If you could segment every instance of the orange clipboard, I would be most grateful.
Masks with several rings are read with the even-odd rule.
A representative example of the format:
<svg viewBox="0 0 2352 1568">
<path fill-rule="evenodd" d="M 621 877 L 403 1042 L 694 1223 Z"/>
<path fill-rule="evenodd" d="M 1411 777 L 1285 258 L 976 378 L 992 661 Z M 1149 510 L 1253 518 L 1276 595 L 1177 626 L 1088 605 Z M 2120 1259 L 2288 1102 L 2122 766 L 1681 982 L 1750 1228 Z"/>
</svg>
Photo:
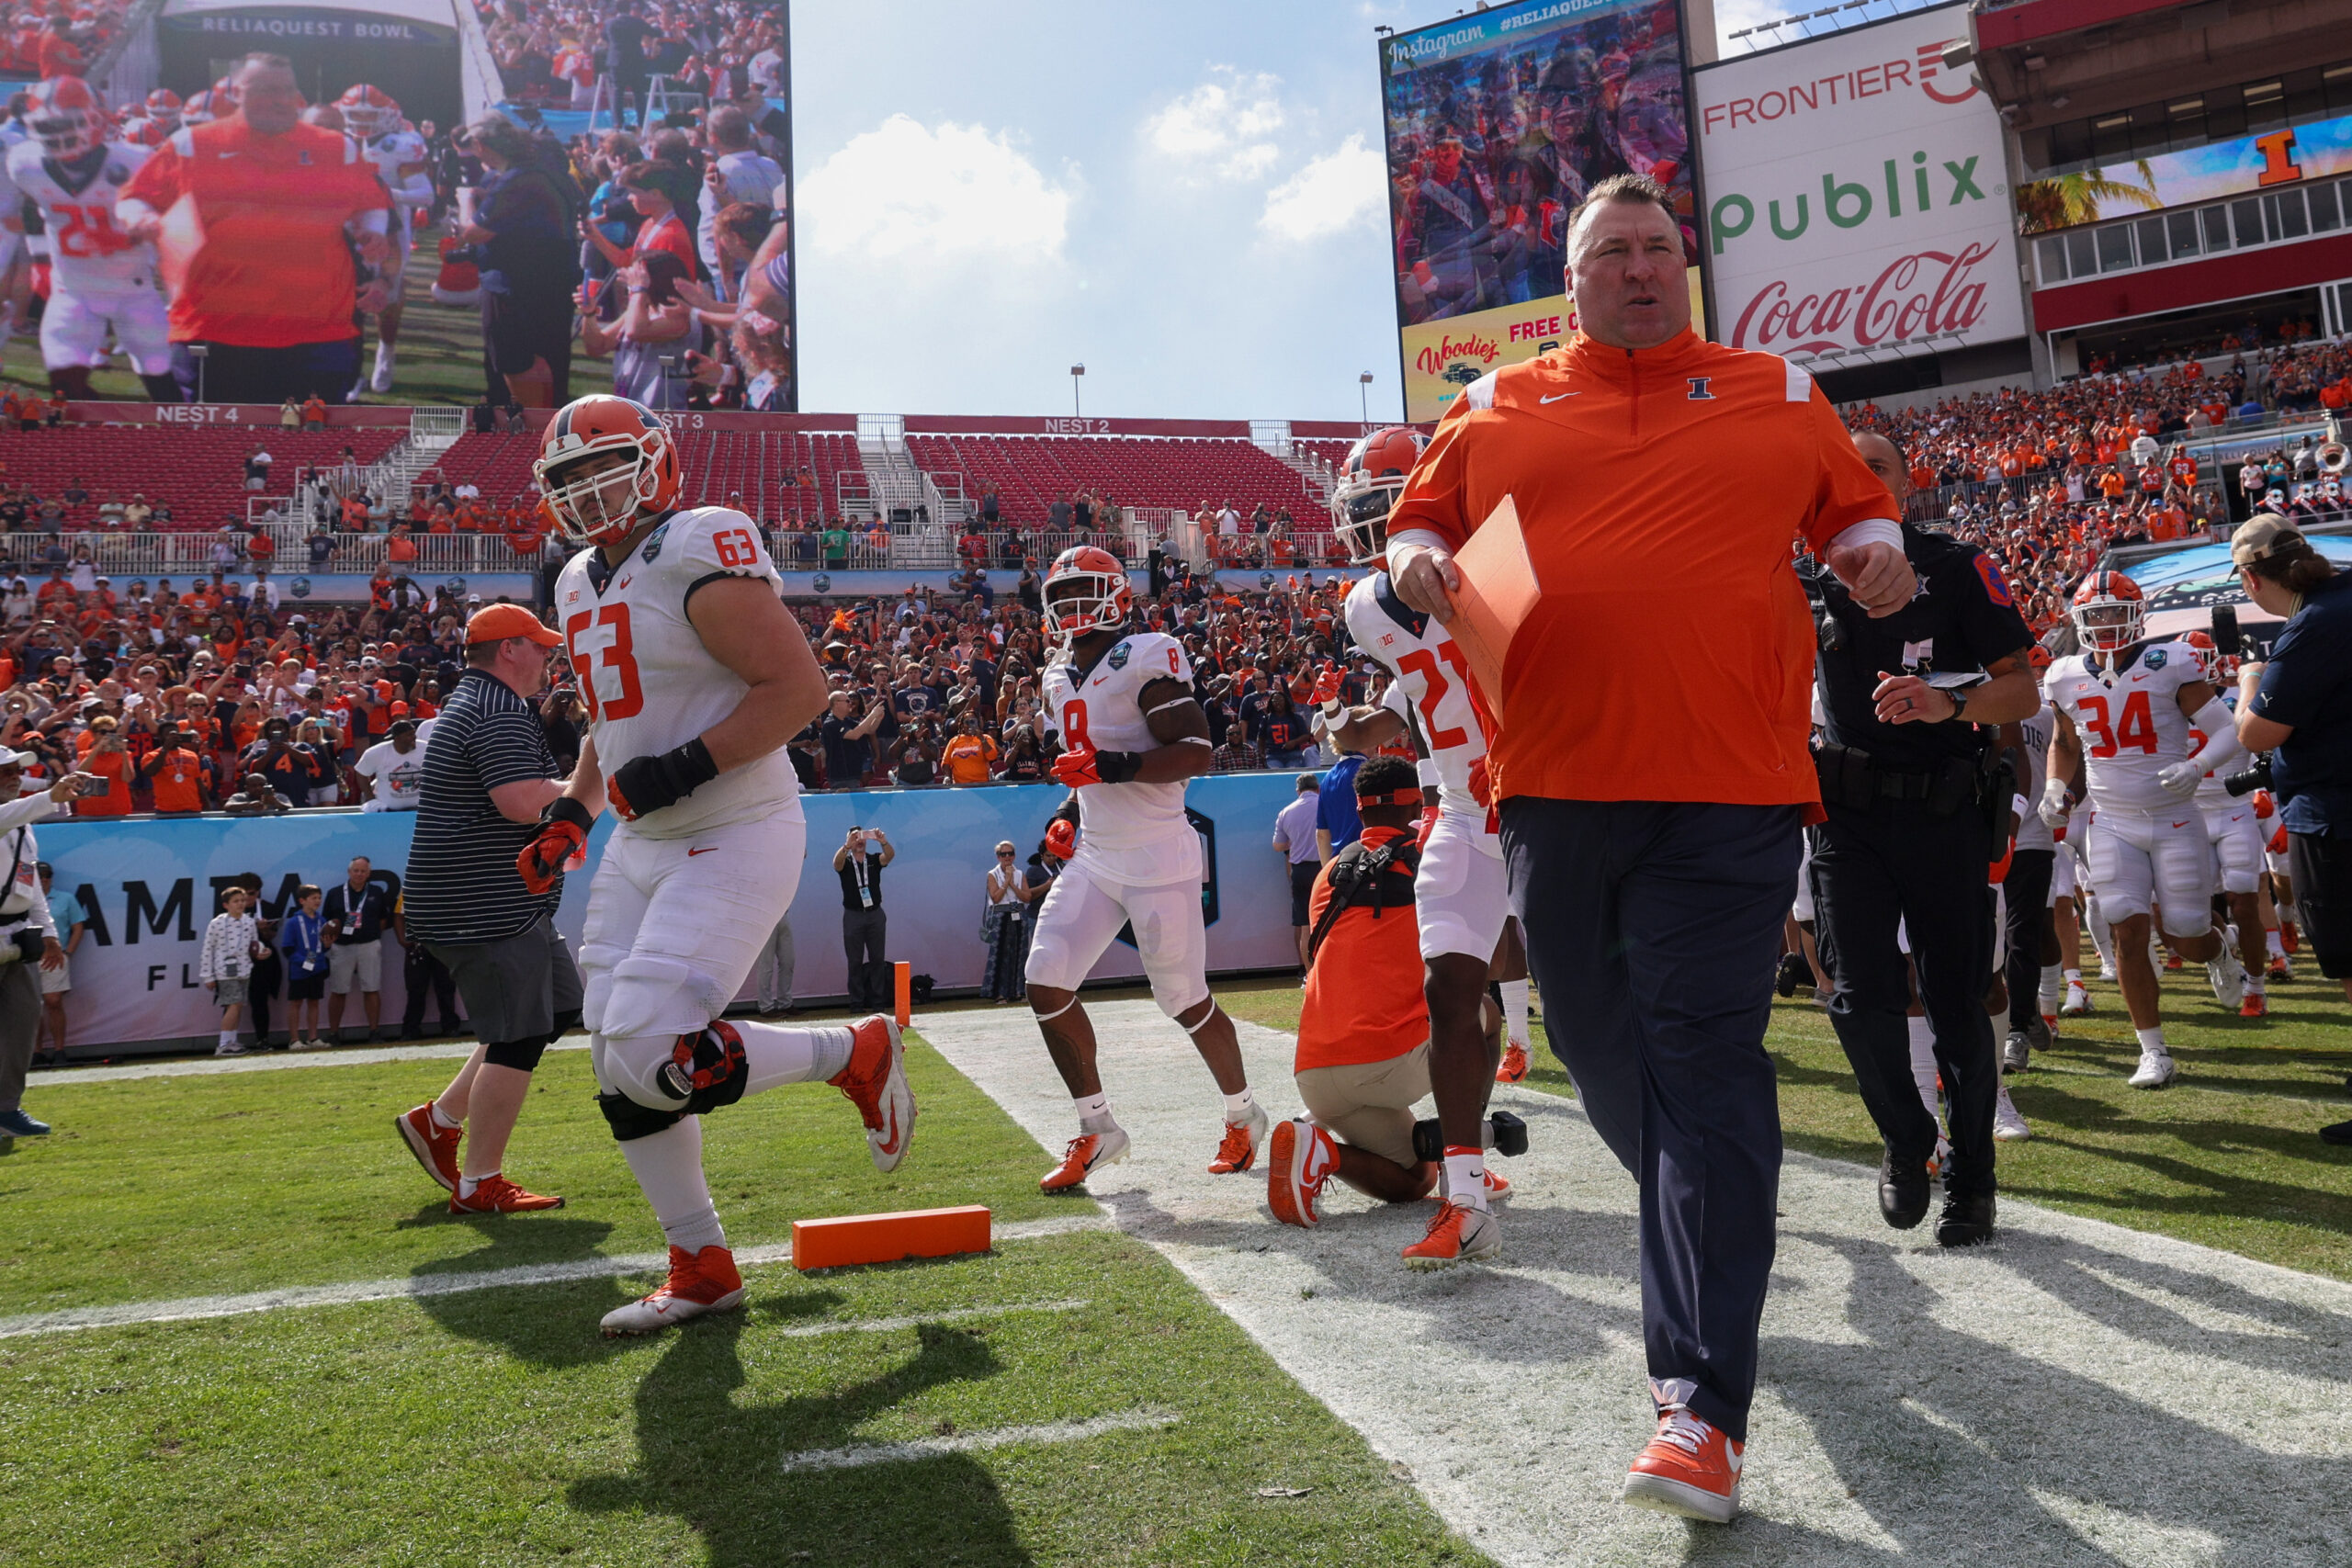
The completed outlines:
<svg viewBox="0 0 2352 1568">
<path fill-rule="evenodd" d="M 1537 604 L 1541 592 L 1512 498 L 1507 494 L 1453 558 L 1462 582 L 1453 598 L 1453 616 L 1447 627 L 1468 660 L 1471 677 L 1488 710 L 1500 716 L 1504 667 L 1513 637 Z"/>
</svg>

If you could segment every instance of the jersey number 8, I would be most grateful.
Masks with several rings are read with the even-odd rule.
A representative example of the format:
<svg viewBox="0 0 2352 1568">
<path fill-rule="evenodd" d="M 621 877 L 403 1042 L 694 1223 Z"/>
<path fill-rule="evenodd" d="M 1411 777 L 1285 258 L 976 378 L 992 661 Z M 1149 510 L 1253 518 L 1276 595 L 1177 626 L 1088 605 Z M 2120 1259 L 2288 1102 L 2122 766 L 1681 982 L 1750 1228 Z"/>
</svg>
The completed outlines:
<svg viewBox="0 0 2352 1568">
<path fill-rule="evenodd" d="M 571 615 L 565 624 L 566 645 L 592 723 L 602 719 L 619 720 L 636 716 L 644 706 L 639 671 L 634 660 L 628 605 L 622 602 Z"/>
</svg>

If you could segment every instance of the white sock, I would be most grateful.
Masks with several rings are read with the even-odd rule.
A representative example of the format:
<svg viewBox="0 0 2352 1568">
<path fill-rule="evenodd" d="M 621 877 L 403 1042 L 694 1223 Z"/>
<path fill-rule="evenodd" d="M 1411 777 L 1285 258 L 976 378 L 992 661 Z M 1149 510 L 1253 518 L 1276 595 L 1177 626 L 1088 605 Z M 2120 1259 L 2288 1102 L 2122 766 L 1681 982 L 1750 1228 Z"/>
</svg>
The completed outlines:
<svg viewBox="0 0 2352 1568">
<path fill-rule="evenodd" d="M 394 364 L 396 353 L 394 344 L 379 338 L 376 347 L 375 363 L 379 368 Z"/>
<path fill-rule="evenodd" d="M 2046 1017 L 2056 1011 L 2064 982 L 2064 976 L 2060 965 L 2046 965 L 2041 970 L 2038 991 L 2039 1010 Z"/>
<path fill-rule="evenodd" d="M 1447 1196 L 1454 1203 L 1481 1210 L 1489 1208 L 1484 1175 L 1483 1150 L 1475 1146 L 1447 1145 L 1443 1162 Z"/>
<path fill-rule="evenodd" d="M 1531 981 L 1523 979 L 1499 982 L 1499 987 L 1505 1018 L 1507 1043 L 1525 1049 L 1531 1047 L 1530 1021 Z"/>
<path fill-rule="evenodd" d="M 640 1188 L 652 1207 L 669 1243 L 693 1255 L 709 1246 L 726 1246 L 726 1237 L 709 1194 L 702 1162 L 703 1134 L 701 1117 L 689 1115 L 659 1134 L 621 1143 L 621 1149 Z"/>
<path fill-rule="evenodd" d="M 2162 1025 L 2145 1029 L 2135 1029 L 2134 1032 L 2143 1053 L 2168 1054 Z"/>
<path fill-rule="evenodd" d="M 2275 959 L 2286 956 L 2278 928 L 2272 927 L 2266 931 L 2266 949 L 2268 955 Z"/>
<path fill-rule="evenodd" d="M 854 1036 L 850 1027 L 790 1027 L 739 1020 L 732 1023 L 743 1045 L 747 1066 L 746 1095 L 756 1094 L 780 1085 L 827 1080 L 839 1075 L 850 1064 Z"/>
<path fill-rule="evenodd" d="M 1246 1085 L 1240 1091 L 1224 1096 L 1225 1107 L 1225 1119 L 1228 1125 L 1241 1125 L 1250 1122 L 1256 1104 L 1250 1089 Z"/>
<path fill-rule="evenodd" d="M 502 1172 L 492 1172 L 480 1178 L 461 1176 L 457 1194 L 459 1199 L 469 1199 L 473 1196 L 481 1182 L 497 1177 Z"/>
<path fill-rule="evenodd" d="M 2263 998 L 2266 994 L 2264 975 L 2259 969 L 2248 968 L 2245 970 L 2244 995 Z"/>
<path fill-rule="evenodd" d="M 458 1130 L 462 1127 L 462 1122 L 449 1118 L 443 1111 L 439 1101 L 435 1100 L 430 1106 L 431 1121 L 435 1127 L 445 1131 Z"/>
<path fill-rule="evenodd" d="M 2082 971 L 2078 968 L 2070 968 L 2064 971 L 2064 978 L 2067 986 L 2075 987 L 2082 987 Z"/>
<path fill-rule="evenodd" d="M 1939 1069 L 1934 1054 L 1935 1034 L 1929 1020 L 1922 1015 L 1906 1018 L 1911 1069 L 1921 1100 L 1931 1119 L 1939 1119 Z"/>
<path fill-rule="evenodd" d="M 219 1032 L 218 1043 L 224 1046 L 235 1043 L 237 1040 L 237 1032 L 233 1030 L 224 1029 Z"/>
<path fill-rule="evenodd" d="M 1107 1131 L 1117 1125 L 1110 1109 L 1106 1093 L 1098 1092 L 1094 1095 L 1073 1097 L 1082 1133 L 1099 1133 Z"/>
</svg>

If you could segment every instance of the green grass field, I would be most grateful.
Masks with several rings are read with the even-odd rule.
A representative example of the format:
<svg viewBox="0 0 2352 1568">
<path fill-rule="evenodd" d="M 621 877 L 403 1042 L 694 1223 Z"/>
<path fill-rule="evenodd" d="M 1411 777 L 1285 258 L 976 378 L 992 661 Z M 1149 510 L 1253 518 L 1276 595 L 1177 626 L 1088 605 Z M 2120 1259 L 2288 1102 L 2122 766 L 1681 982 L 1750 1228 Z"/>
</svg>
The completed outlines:
<svg viewBox="0 0 2352 1568">
<path fill-rule="evenodd" d="M 429 291 L 438 268 L 437 249 L 440 229 L 420 231 L 404 273 L 406 298 L 394 383 L 390 393 L 364 393 L 362 401 L 389 405 L 473 404 L 483 395 L 480 310 L 435 305 Z M 47 389 L 37 332 L 17 334 L 0 354 L 0 384 Z M 93 393 L 106 399 L 144 400 L 144 390 L 119 355 L 112 365 L 92 376 Z M 590 358 L 575 348 L 572 368 L 572 395 L 610 388 L 610 361 Z M 363 372 L 373 366 L 375 327 L 370 321 L 362 349 Z"/>
<path fill-rule="evenodd" d="M 650 1340 L 605 1341 L 596 1319 L 653 1280 L 612 1278 L 0 1340 L 0 1562 L 14 1563 L 1008 1563 L 1479 1562 L 1412 1490 L 1146 1246 L 1096 1231 L 1008 1244 L 989 1257 L 799 1276 L 782 1264 L 750 1271 L 747 1310 Z M 549 1055 L 509 1162 L 517 1178 L 568 1197 L 563 1211 L 506 1219 L 455 1219 L 390 1133 L 391 1115 L 437 1090 L 455 1064 L 444 1061 L 83 1084 L 43 1076 L 30 1100 L 60 1130 L 0 1159 L 0 1315 L 261 1288 L 499 1269 L 659 1250 L 662 1239 L 592 1104 L 585 1053 Z M 1035 1190 L 1046 1159 L 1004 1114 L 924 1047 L 910 1062 L 924 1112 L 910 1162 L 888 1179 L 872 1171 L 852 1111 L 828 1089 L 781 1089 L 711 1119 L 712 1186 L 737 1247 L 786 1240 L 792 1217 L 981 1201 L 1004 1223 L 1074 1212 Z M 797 1475 L 784 1469 L 791 1453 L 1141 1413 L 1170 1427 Z M 883 1332 L 810 1332 L 877 1318 L 917 1321 Z"/>
<path fill-rule="evenodd" d="M 2000 1183 L 2005 1195 L 2344 1280 L 2352 1280 L 2352 1151 L 2324 1145 L 2313 1134 L 2320 1126 L 2352 1117 L 2352 1021 L 2337 986 L 2319 980 L 2306 958 L 2301 981 L 2270 986 L 2271 1017 L 2256 1022 L 2222 1013 L 2207 988 L 2201 968 L 2165 977 L 2166 1035 L 2182 1077 L 2165 1091 L 2134 1090 L 2124 1080 L 2137 1060 L 2137 1046 L 2114 987 L 2094 983 L 2094 1016 L 2064 1021 L 2059 1044 L 2010 1080 L 2013 1100 L 2034 1129 L 2031 1140 L 2000 1146 Z M 1778 1066 L 1784 1134 L 1790 1147 L 1875 1168 L 1882 1149 L 1826 1014 L 1805 998 L 1776 1002 L 1767 1044 Z M 1222 993 L 1234 1014 L 1284 1030 L 1295 1028 L 1300 995 L 1294 984 Z M 1529 1086 L 1570 1095 L 1567 1076 L 1547 1049 L 1538 1052 Z"/>
</svg>

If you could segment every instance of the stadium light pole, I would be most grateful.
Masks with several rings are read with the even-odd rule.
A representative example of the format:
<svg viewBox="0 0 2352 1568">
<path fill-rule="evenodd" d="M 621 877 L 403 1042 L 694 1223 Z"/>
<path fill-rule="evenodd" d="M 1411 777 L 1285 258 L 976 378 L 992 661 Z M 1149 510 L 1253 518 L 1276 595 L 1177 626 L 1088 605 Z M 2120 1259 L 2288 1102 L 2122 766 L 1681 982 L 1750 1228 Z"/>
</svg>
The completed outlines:
<svg viewBox="0 0 2352 1568">
<path fill-rule="evenodd" d="M 1359 375 L 1361 419 L 1363 429 L 1368 433 L 1369 429 L 1368 399 L 1368 389 L 1374 378 L 1372 372 L 1363 372 Z"/>
<path fill-rule="evenodd" d="M 1080 395 L 1080 379 L 1086 372 L 1086 367 L 1081 363 L 1071 366 L 1069 372 L 1073 380 L 1073 398 L 1074 416 L 1082 417 Z"/>
</svg>

